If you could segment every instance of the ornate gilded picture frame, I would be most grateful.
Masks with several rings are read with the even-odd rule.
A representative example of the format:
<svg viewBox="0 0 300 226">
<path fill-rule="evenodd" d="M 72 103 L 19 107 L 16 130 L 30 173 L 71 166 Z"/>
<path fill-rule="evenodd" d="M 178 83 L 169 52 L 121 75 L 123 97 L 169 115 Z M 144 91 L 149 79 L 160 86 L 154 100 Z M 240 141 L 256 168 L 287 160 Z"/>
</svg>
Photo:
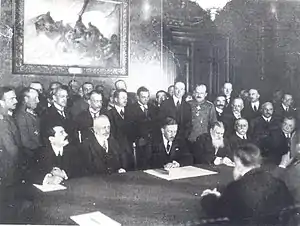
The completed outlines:
<svg viewBox="0 0 300 226">
<path fill-rule="evenodd" d="M 129 5 L 128 0 L 19 0 L 15 0 L 14 11 L 15 20 L 13 46 L 13 72 L 21 74 L 37 74 L 60 75 L 80 74 L 88 76 L 128 76 L 128 31 Z"/>
</svg>

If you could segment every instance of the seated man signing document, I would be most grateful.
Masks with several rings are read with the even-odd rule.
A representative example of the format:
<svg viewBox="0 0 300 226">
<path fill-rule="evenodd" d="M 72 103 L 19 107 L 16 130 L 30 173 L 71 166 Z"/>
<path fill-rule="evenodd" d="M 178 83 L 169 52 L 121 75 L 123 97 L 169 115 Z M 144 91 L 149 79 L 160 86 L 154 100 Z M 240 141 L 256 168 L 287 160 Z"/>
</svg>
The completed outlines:
<svg viewBox="0 0 300 226">
<path fill-rule="evenodd" d="M 200 135 L 197 139 L 193 147 L 193 153 L 194 159 L 196 164 L 213 164 L 217 165 L 224 164 L 230 166 L 234 166 L 234 164 L 231 159 L 232 159 L 232 155 L 230 146 L 228 141 L 226 137 L 224 137 L 225 128 L 222 122 L 216 122 L 211 126 L 210 133 L 205 133 Z"/>
<path fill-rule="evenodd" d="M 279 217 L 281 210 L 292 205 L 293 203 L 293 199 L 284 182 L 274 177 L 269 173 L 265 171 L 260 167 L 261 161 L 261 157 L 259 148 L 252 144 L 245 144 L 237 149 L 234 154 L 235 167 L 233 173 L 234 181 L 228 184 L 222 193 L 214 189 L 212 190 L 208 189 L 203 192 L 201 203 L 204 210 L 212 217 L 227 217 L 233 222 L 243 225 L 246 223 L 250 223 L 250 225 L 276 225 L 279 221 Z"/>
<path fill-rule="evenodd" d="M 166 169 L 175 168 L 186 165 L 192 164 L 192 157 L 190 153 L 184 140 L 177 135 L 178 125 L 175 119 L 168 117 L 164 120 L 161 130 L 161 133 L 156 136 L 153 140 L 151 146 L 151 164 L 150 164 L 152 168 L 164 168 Z"/>
</svg>

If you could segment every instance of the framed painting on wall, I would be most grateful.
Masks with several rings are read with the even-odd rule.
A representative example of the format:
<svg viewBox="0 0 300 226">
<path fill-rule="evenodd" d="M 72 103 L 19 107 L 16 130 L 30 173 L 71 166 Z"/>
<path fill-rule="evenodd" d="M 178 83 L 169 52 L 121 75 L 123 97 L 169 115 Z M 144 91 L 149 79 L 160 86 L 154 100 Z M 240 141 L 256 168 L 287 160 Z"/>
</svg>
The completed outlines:
<svg viewBox="0 0 300 226">
<path fill-rule="evenodd" d="M 128 0 L 16 0 L 14 5 L 15 9 L 15 20 L 13 50 L 13 73 L 23 74 L 70 75 L 75 67 L 81 75 L 94 76 L 126 76 L 128 73 L 128 4 Z"/>
</svg>

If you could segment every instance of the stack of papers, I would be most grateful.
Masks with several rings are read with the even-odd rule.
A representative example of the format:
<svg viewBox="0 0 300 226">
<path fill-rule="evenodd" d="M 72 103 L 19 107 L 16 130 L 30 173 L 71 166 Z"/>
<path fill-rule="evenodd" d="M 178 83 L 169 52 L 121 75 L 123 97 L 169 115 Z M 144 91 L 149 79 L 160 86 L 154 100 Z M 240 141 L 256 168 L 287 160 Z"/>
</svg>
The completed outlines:
<svg viewBox="0 0 300 226">
<path fill-rule="evenodd" d="M 191 166 L 184 166 L 186 167 L 172 168 L 167 171 L 168 170 L 157 169 L 145 170 L 144 172 L 169 181 L 172 180 L 173 180 L 196 177 L 217 174 L 217 172 L 212 171 L 204 169 Z"/>
<path fill-rule="evenodd" d="M 95 212 L 84 214 L 73 216 L 70 217 L 71 219 L 81 226 L 121 226 L 121 224 L 117 222 L 105 215 L 98 211 L 96 212 Z"/>
<path fill-rule="evenodd" d="M 68 189 L 64 186 L 59 184 L 57 185 L 52 185 L 48 184 L 44 185 L 33 184 L 34 186 L 43 192 L 48 192 L 62 190 Z"/>
</svg>

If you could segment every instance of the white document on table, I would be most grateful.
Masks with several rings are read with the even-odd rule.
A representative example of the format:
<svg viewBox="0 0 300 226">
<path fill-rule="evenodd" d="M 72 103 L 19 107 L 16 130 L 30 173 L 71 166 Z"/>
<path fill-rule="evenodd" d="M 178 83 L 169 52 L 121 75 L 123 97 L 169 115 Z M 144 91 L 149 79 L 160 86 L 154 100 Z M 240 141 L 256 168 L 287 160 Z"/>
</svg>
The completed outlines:
<svg viewBox="0 0 300 226">
<path fill-rule="evenodd" d="M 204 176 L 210 175 L 217 174 L 217 172 L 212 171 L 196 167 L 192 166 L 183 166 L 185 167 L 173 168 L 169 169 L 168 171 L 159 169 L 155 169 L 145 170 L 144 172 L 157 177 L 168 180 L 168 181 L 173 180 L 188 178 Z"/>
<path fill-rule="evenodd" d="M 33 184 L 33 186 L 34 186 L 43 192 L 51 192 L 53 191 L 64 190 L 68 188 L 64 186 L 59 184 L 57 185 L 52 185 L 48 184 L 44 185 Z"/>
<path fill-rule="evenodd" d="M 121 224 L 107 216 L 102 213 L 98 211 L 94 212 L 78 215 L 69 217 L 74 221 L 79 225 L 82 226 L 121 226 Z"/>
</svg>

